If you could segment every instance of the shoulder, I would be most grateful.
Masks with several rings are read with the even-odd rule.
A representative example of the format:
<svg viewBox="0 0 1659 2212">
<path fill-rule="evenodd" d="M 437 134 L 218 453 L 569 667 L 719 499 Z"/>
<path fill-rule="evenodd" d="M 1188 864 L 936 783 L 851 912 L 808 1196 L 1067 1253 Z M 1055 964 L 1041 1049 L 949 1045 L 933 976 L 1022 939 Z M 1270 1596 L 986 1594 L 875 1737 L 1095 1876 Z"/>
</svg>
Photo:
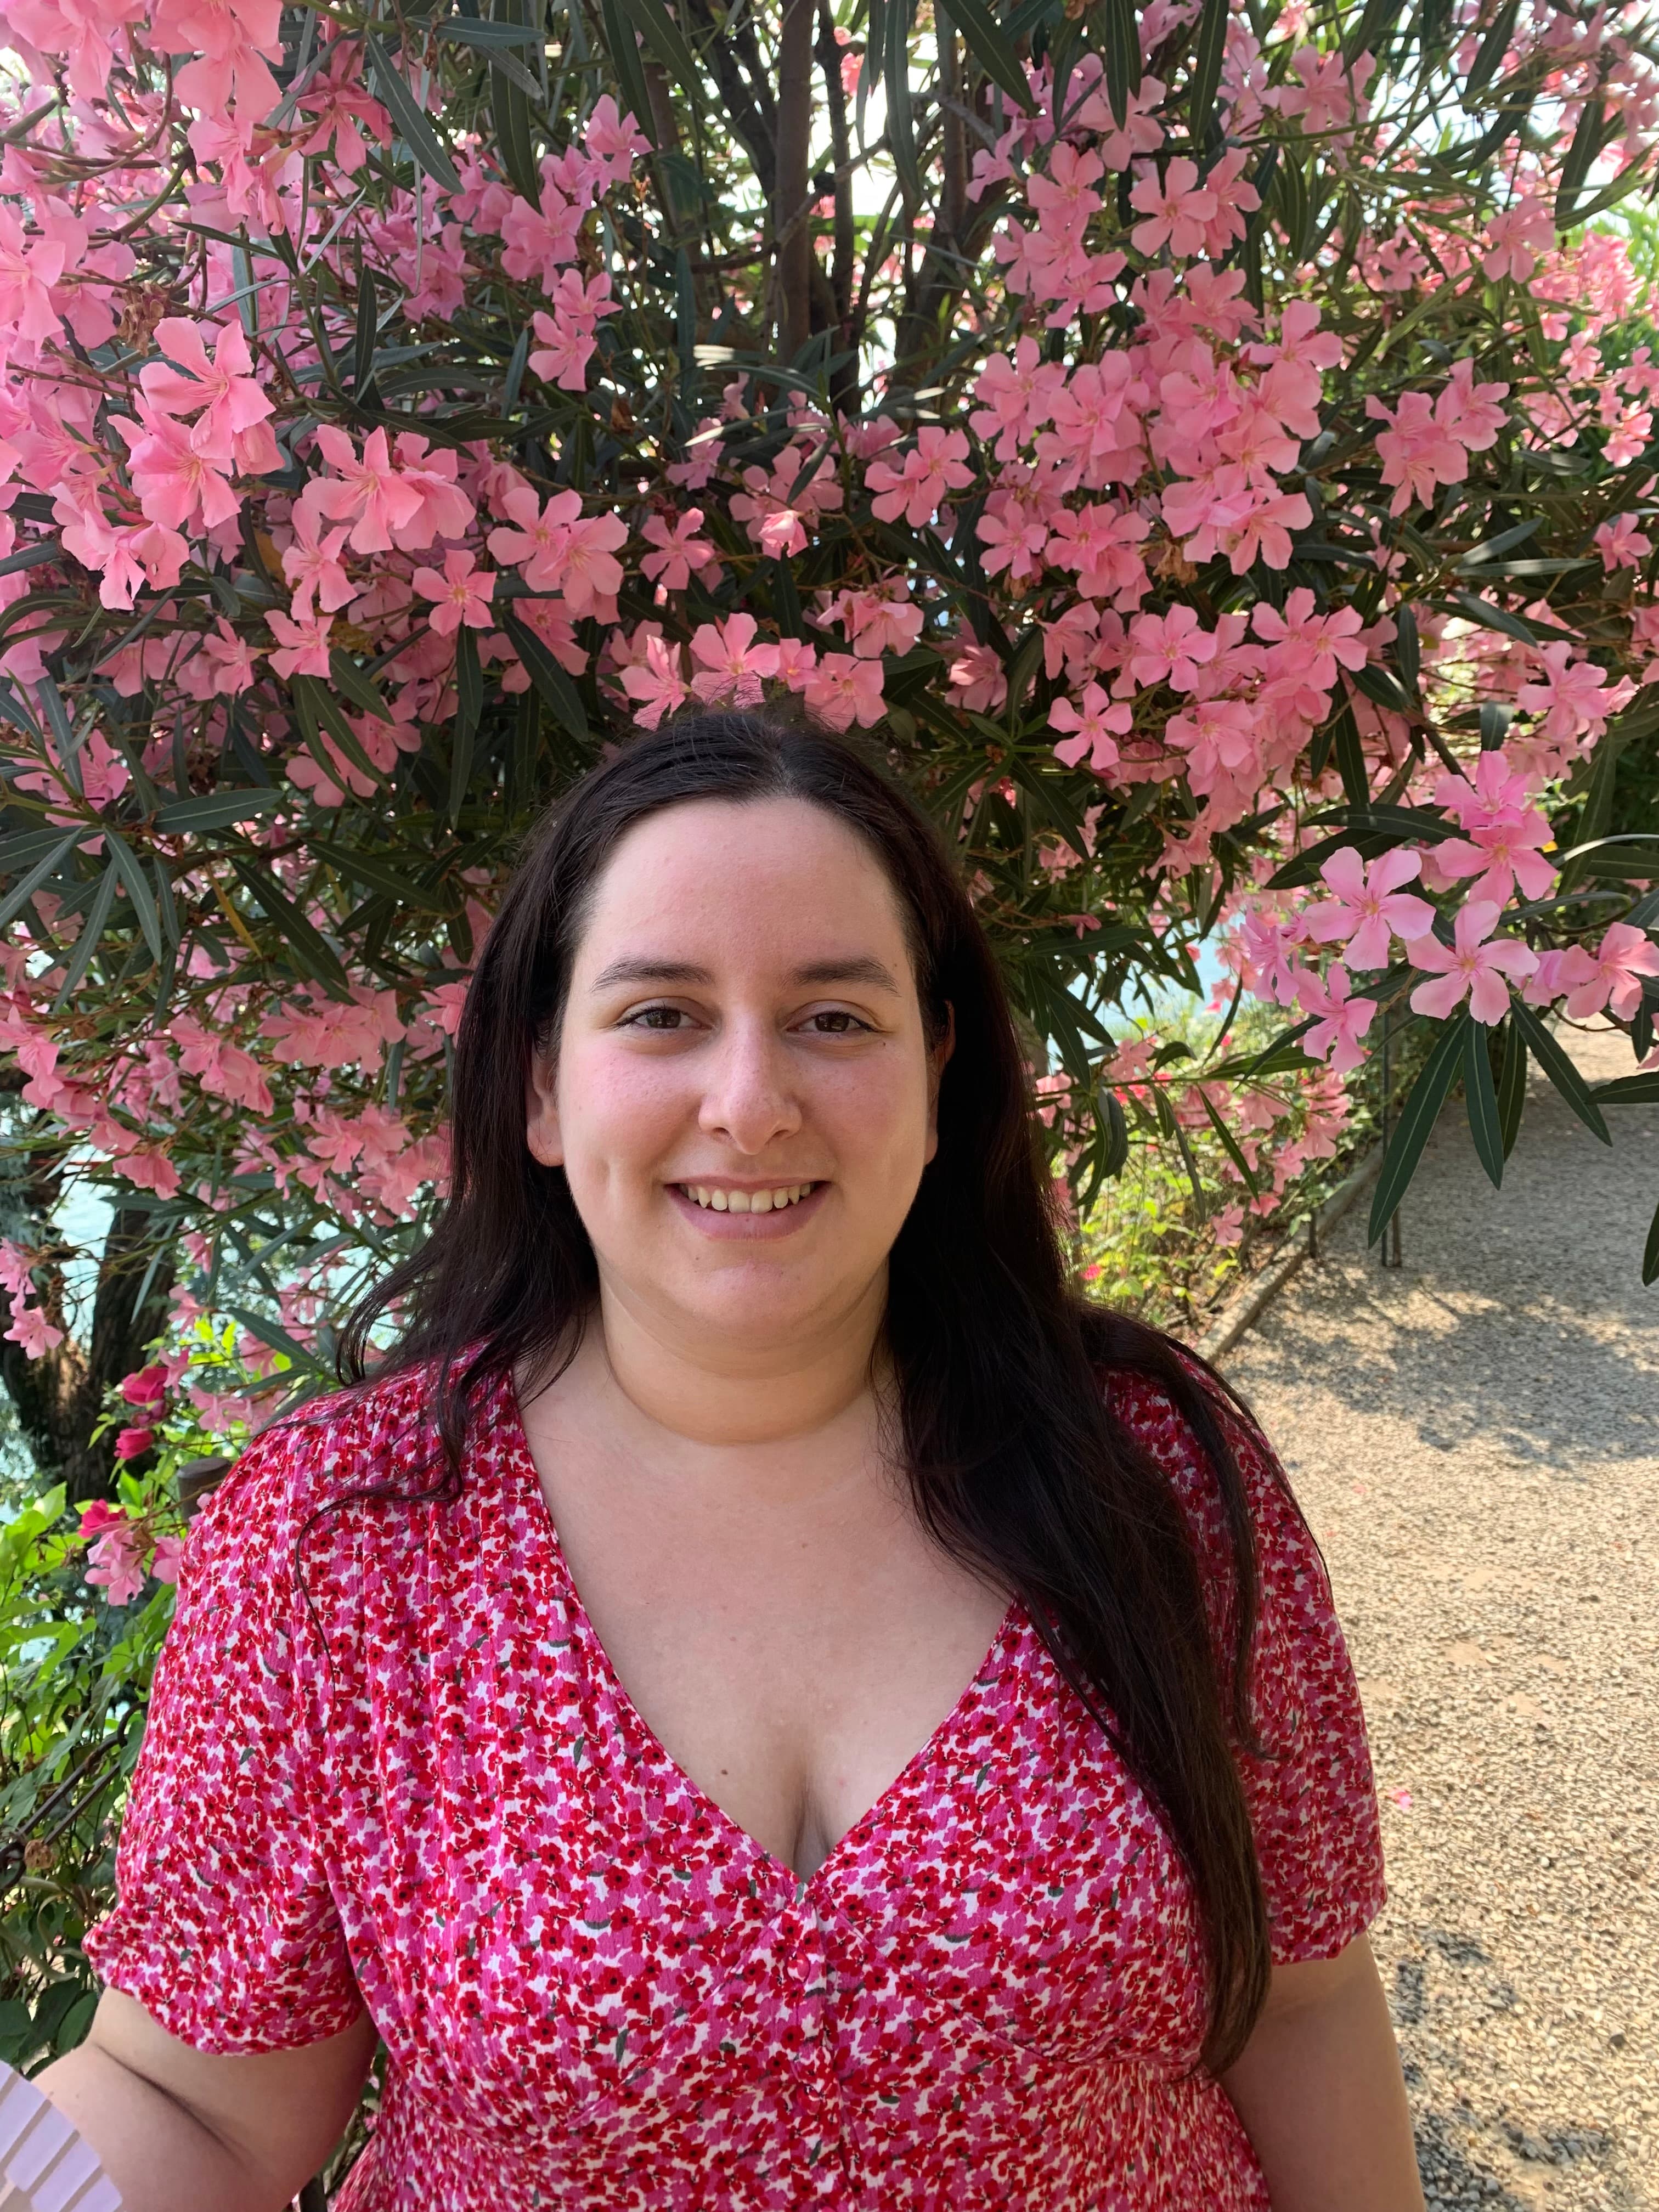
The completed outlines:
<svg viewBox="0 0 1659 2212">
<path fill-rule="evenodd" d="M 1261 1593 L 1290 1601 L 1291 1612 L 1328 1609 L 1331 1598 L 1323 1559 L 1290 1481 L 1271 1443 L 1254 1419 L 1235 1405 L 1198 1363 L 1181 1353 L 1180 1365 L 1237 1472 L 1237 1494 Z M 1229 1614 L 1236 1578 L 1236 1532 L 1222 1472 L 1192 1418 L 1165 1383 L 1148 1373 L 1126 1368 L 1105 1380 L 1109 1410 L 1164 1474 L 1182 1510 L 1208 1589 L 1224 1601 L 1221 1609 Z"/>
<path fill-rule="evenodd" d="M 428 1413 L 431 1371 L 418 1366 L 365 1388 L 332 1391 L 275 1418 L 249 1440 L 232 1468 L 210 1494 L 189 1526 L 184 1559 L 184 1577 L 200 1576 L 212 1559 L 222 1572 L 264 1562 L 276 1573 L 315 1515 L 360 1489 L 430 1483 L 441 1468 L 435 1431 Z"/>
</svg>

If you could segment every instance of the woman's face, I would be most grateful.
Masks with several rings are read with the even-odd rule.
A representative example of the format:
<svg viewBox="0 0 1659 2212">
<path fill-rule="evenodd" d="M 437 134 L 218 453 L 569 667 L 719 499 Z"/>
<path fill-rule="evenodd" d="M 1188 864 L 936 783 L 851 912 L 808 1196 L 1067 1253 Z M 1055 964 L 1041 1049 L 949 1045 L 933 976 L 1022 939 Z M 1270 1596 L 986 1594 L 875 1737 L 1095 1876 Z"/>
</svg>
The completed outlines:
<svg viewBox="0 0 1659 2212">
<path fill-rule="evenodd" d="M 827 811 L 793 799 L 684 801 L 645 819 L 623 836 L 599 880 L 577 954 L 555 1064 L 538 1064 L 530 1089 L 527 1139 L 539 1161 L 562 1165 L 596 1253 L 604 1293 L 681 1347 L 763 1356 L 881 1298 L 887 1257 L 936 1146 L 935 1100 L 945 1052 L 930 1057 L 897 896 L 866 843 Z"/>
</svg>

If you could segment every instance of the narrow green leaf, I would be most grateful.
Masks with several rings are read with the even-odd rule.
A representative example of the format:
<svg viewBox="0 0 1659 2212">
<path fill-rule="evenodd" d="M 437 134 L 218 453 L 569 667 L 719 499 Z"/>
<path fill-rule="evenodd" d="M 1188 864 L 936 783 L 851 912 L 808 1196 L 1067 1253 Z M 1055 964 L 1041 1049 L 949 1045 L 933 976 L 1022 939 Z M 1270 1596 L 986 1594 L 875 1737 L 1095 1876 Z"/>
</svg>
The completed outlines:
<svg viewBox="0 0 1659 2212">
<path fill-rule="evenodd" d="M 538 635 L 511 611 L 507 603 L 500 610 L 502 627 L 540 695 L 568 732 L 583 744 L 588 740 L 588 726 L 584 704 L 573 683 Z"/>
<path fill-rule="evenodd" d="M 517 80 L 526 73 L 520 67 L 507 68 L 493 62 L 489 74 L 491 115 L 498 149 L 508 178 L 520 195 L 533 205 L 539 203 L 541 183 L 536 159 L 530 96 L 525 85 Z M 495 0 L 496 21 L 489 27 L 493 30 L 519 33 L 526 28 L 525 0 Z"/>
<path fill-rule="evenodd" d="M 88 913 L 65 969 L 64 978 L 52 1005 L 52 1012 L 58 1013 L 70 999 L 82 980 L 106 927 L 120 874 L 113 863 L 106 866 Z"/>
<path fill-rule="evenodd" d="M 1001 85 L 1019 106 L 1028 113 L 1036 110 L 1024 71 L 1014 50 L 985 0 L 950 0 L 950 12 L 969 52 L 992 79 Z"/>
<path fill-rule="evenodd" d="M 1560 170 L 1554 206 L 1554 220 L 1558 232 L 1571 228 L 1576 220 L 1576 201 L 1590 168 L 1601 150 L 1607 135 L 1604 98 L 1600 93 L 1584 103 L 1574 137 Z"/>
<path fill-rule="evenodd" d="M 377 94 L 389 111 L 395 128 L 419 167 L 443 188 L 453 192 L 459 189 L 459 177 L 451 159 L 376 35 L 364 33 L 364 51 Z"/>
<path fill-rule="evenodd" d="M 1520 617 L 1468 593 L 1459 592 L 1453 595 L 1455 603 L 1468 619 L 1476 624 L 1510 636 L 1534 647 L 1539 643 L 1537 633 Z"/>
<path fill-rule="evenodd" d="M 0 575 L 5 575 L 64 557 L 59 541 L 56 538 L 27 545 L 0 561 Z"/>
<path fill-rule="evenodd" d="M 1597 1085 L 1590 1095 L 1598 1104 L 1659 1104 L 1659 1069 L 1640 1073 Z"/>
<path fill-rule="evenodd" d="M 1121 1105 L 1109 1084 L 1103 1083 L 1098 1088 L 1097 1097 L 1101 1115 L 1105 1126 L 1105 1141 L 1103 1162 L 1103 1176 L 1109 1180 L 1115 1178 L 1127 1163 L 1129 1147 L 1129 1137 L 1127 1120 Z"/>
<path fill-rule="evenodd" d="M 1228 50 L 1228 0 L 1204 0 L 1199 17 L 1199 33 L 1192 49 L 1192 72 L 1188 77 L 1186 124 L 1195 146 L 1201 146 L 1210 136 L 1210 125 L 1214 120 L 1214 96 L 1221 87 L 1221 59 Z"/>
<path fill-rule="evenodd" d="M 40 830 L 24 831 L 0 839 L 0 875 L 29 866 L 46 854 L 56 851 L 63 842 L 64 831 L 60 824 Z"/>
<path fill-rule="evenodd" d="M 537 28 L 515 20 L 503 20 L 499 15 L 495 21 L 486 21 L 462 16 L 441 17 L 432 27 L 438 37 L 465 44 L 481 52 L 534 46 L 542 34 Z"/>
<path fill-rule="evenodd" d="M 386 774 L 374 764 L 349 723 L 340 702 L 318 678 L 295 675 L 290 681 L 290 692 L 308 744 L 313 732 L 325 728 L 343 755 L 360 772 L 383 787 L 387 780 Z M 337 781 L 337 763 L 330 763 L 326 750 L 313 744 L 313 756 L 334 780 Z"/>
<path fill-rule="evenodd" d="M 55 874 L 84 836 L 93 834 L 92 825 L 80 825 L 63 835 L 0 902 L 0 930 L 7 927 L 30 901 L 37 890 Z"/>
<path fill-rule="evenodd" d="M 1216 1133 L 1254 1198 L 1260 1195 L 1260 1186 L 1256 1176 L 1235 1139 L 1203 1086 L 1200 1085 L 1198 1091 L 1200 1101 Z"/>
<path fill-rule="evenodd" d="M 915 0 L 889 0 L 887 16 L 887 51 L 884 72 L 887 88 L 887 137 L 906 207 L 914 212 L 921 207 L 922 194 L 914 136 L 908 77 L 908 40 Z"/>
<path fill-rule="evenodd" d="M 1521 0 L 1506 0 L 1477 49 L 1462 93 L 1462 102 L 1467 112 L 1472 109 L 1480 92 L 1484 90 L 1503 63 L 1512 40 Z"/>
<path fill-rule="evenodd" d="M 276 1321 L 239 1306 L 221 1301 L 219 1310 L 271 1349 L 284 1352 L 302 1373 L 313 1374 L 325 1371 L 315 1353 L 307 1350 Z"/>
<path fill-rule="evenodd" d="M 1131 98 L 1140 91 L 1141 60 L 1138 20 L 1133 0 L 1100 0 L 1097 13 L 1103 18 L 1103 55 L 1109 103 L 1114 120 L 1121 129 L 1127 120 Z"/>
<path fill-rule="evenodd" d="M 294 794 L 275 787 L 248 787 L 220 789 L 163 806 L 155 816 L 155 827 L 176 834 L 204 834 L 227 829 L 244 821 L 250 821 L 293 800 Z"/>
<path fill-rule="evenodd" d="M 333 685 L 361 710 L 390 724 L 394 719 L 382 694 L 372 678 L 343 651 L 331 651 L 330 656 L 331 671 Z"/>
<path fill-rule="evenodd" d="M 1420 665 L 1420 645 L 1416 613 L 1409 604 L 1401 602 L 1395 611 L 1397 631 L 1395 655 L 1401 678 L 1408 692 L 1416 695 L 1419 690 Z"/>
<path fill-rule="evenodd" d="M 1600 1109 L 1577 1069 L 1534 1011 L 1516 997 L 1511 1000 L 1512 1018 L 1552 1083 L 1583 1124 L 1603 1143 L 1610 1146 L 1613 1139 Z"/>
<path fill-rule="evenodd" d="M 704 96 L 703 78 L 695 55 L 683 31 L 669 15 L 661 0 L 619 0 L 623 9 L 641 32 L 647 45 L 676 79 L 695 106 L 702 106 Z"/>
<path fill-rule="evenodd" d="M 310 841 L 308 848 L 313 854 L 370 889 L 392 896 L 404 905 L 430 912 L 446 912 L 446 903 L 434 892 L 422 888 L 413 878 L 391 866 L 375 854 L 319 839 Z"/>
<path fill-rule="evenodd" d="M 106 830 L 105 836 L 112 861 L 132 904 L 134 912 L 154 957 L 159 962 L 163 953 L 162 933 L 153 896 L 138 860 L 123 838 L 113 830 Z"/>
<path fill-rule="evenodd" d="M 1524 1042 L 1511 1022 L 1499 1031 L 1504 1042 L 1502 1066 L 1497 1086 L 1498 1115 L 1504 1157 L 1506 1160 L 1513 1151 L 1524 1111 L 1528 1058 Z"/>
<path fill-rule="evenodd" d="M 483 694 L 483 678 L 474 631 L 464 625 L 456 634 L 457 708 L 453 722 L 448 813 L 452 826 L 457 822 L 470 786 L 475 738 L 482 711 Z"/>
<path fill-rule="evenodd" d="M 378 305 L 376 283 L 372 267 L 366 260 L 360 264 L 353 353 L 353 393 L 360 404 L 373 379 L 378 330 Z"/>
<path fill-rule="evenodd" d="M 1480 709 L 1480 750 L 1490 751 L 1500 749 L 1506 737 L 1514 710 L 1489 701 L 1481 702 Z"/>
<path fill-rule="evenodd" d="M 1642 1265 L 1642 1281 L 1645 1286 L 1650 1286 L 1659 1279 L 1659 1209 L 1656 1209 L 1646 1238 Z"/>
<path fill-rule="evenodd" d="M 349 990 L 349 981 L 340 962 L 318 931 L 277 885 L 264 866 L 235 854 L 229 855 L 231 866 L 276 928 L 288 940 L 307 970 L 330 982 L 343 993 Z"/>
<path fill-rule="evenodd" d="M 1337 766 L 1350 806 L 1365 808 L 1370 796 L 1367 770 L 1356 720 L 1351 708 L 1345 703 L 1334 725 L 1334 744 Z"/>
<path fill-rule="evenodd" d="M 1382 1163 L 1370 1212 L 1367 1242 L 1375 1243 L 1384 1231 L 1401 1201 L 1459 1066 L 1470 1018 L 1466 1009 L 1448 1023 L 1412 1088 Z"/>
<path fill-rule="evenodd" d="M 635 30 L 623 13 L 618 0 L 600 0 L 600 15 L 609 59 L 615 70 L 625 111 L 631 111 L 637 126 L 656 144 L 656 131 Z"/>
<path fill-rule="evenodd" d="M 1466 1106 L 1472 1139 L 1482 1166 L 1494 1186 L 1501 1186 L 1504 1154 L 1498 1103 L 1488 1048 L 1487 1025 L 1472 1018 L 1465 1024 L 1463 1052 Z"/>
</svg>

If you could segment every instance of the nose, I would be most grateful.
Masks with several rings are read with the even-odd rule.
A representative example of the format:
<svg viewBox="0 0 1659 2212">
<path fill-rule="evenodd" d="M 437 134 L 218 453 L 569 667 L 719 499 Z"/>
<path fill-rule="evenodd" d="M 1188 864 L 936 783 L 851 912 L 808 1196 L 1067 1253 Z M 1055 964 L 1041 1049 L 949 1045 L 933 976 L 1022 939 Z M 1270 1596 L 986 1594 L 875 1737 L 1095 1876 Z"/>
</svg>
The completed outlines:
<svg viewBox="0 0 1659 2212">
<path fill-rule="evenodd" d="M 708 1079 L 699 1114 L 700 1128 L 706 1133 L 725 1139 L 740 1152 L 758 1156 L 778 1138 L 791 1135 L 801 1127 L 802 1114 L 786 1046 L 769 1020 L 734 1019 L 725 1025 L 705 1063 Z"/>
</svg>

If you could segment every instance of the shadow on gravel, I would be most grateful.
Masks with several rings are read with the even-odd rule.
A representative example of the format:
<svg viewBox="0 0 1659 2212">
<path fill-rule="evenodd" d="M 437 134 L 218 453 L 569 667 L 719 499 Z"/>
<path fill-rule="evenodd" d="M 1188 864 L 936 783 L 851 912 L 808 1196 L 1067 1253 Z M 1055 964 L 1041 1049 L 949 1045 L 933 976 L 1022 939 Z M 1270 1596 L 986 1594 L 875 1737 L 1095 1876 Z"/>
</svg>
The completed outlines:
<svg viewBox="0 0 1659 2212">
<path fill-rule="evenodd" d="M 1469 2208 L 1469 2212 L 1486 2212 L 1486 2208 L 1495 2208 L 1495 2212 L 1532 2212 L 1528 2200 L 1516 2196 L 1484 2162 L 1477 2166 L 1469 2157 L 1466 2139 L 1471 2125 L 1480 2126 L 1474 2115 L 1463 2110 L 1448 2113 L 1431 2107 L 1416 2115 L 1415 2135 L 1419 2175 L 1429 2207 Z"/>
<path fill-rule="evenodd" d="M 1290 1371 L 1317 1375 L 1321 1388 L 1358 1413 L 1413 1420 L 1420 1443 L 1430 1452 L 1454 1452 L 1473 1443 L 1523 1468 L 1566 1476 L 1614 1461 L 1659 1457 L 1659 1379 L 1651 1355 L 1643 1356 L 1645 1331 L 1632 1329 L 1616 1341 L 1597 1340 L 1571 1310 L 1543 1297 L 1534 1306 L 1480 1300 L 1476 1310 L 1466 1310 L 1445 1296 L 1443 1280 L 1431 1295 L 1431 1317 L 1416 1310 L 1405 1328 L 1373 1306 L 1363 1330 L 1343 1331 L 1340 1354 L 1334 1357 L 1330 1329 L 1342 1306 L 1369 1302 L 1362 1269 L 1372 1263 L 1357 1260 L 1342 1275 L 1326 1268 L 1316 1304 L 1278 1307 L 1265 1318 L 1261 1347 Z"/>
</svg>

